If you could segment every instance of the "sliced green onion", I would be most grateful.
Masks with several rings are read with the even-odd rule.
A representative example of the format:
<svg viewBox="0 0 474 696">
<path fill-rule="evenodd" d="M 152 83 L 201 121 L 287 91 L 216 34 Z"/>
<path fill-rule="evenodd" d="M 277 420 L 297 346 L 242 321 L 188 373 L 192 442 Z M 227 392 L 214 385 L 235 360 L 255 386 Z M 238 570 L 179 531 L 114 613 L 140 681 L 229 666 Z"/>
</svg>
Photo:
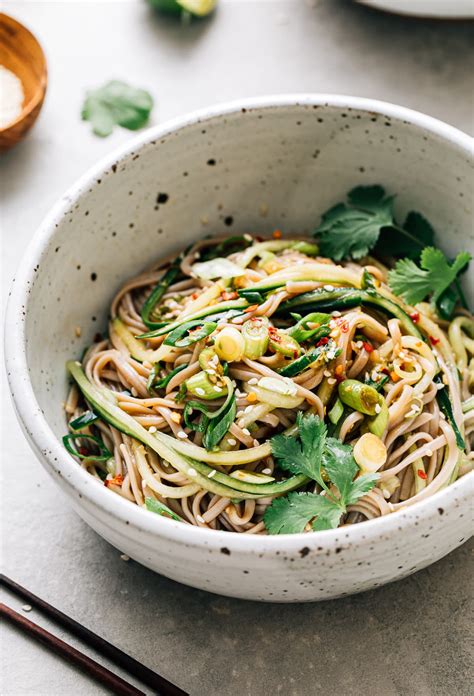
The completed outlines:
<svg viewBox="0 0 474 696">
<path fill-rule="evenodd" d="M 215 322 L 203 322 L 199 320 L 190 321 L 174 329 L 166 338 L 163 343 L 166 345 L 173 346 L 179 348 L 186 347 L 195 343 L 210 335 L 216 329 L 217 325 Z"/>
<path fill-rule="evenodd" d="M 219 358 L 213 346 L 209 346 L 200 352 L 198 359 L 199 364 L 203 371 L 207 373 L 211 382 L 216 383 L 224 373 L 223 365 L 220 363 Z"/>
<path fill-rule="evenodd" d="M 294 326 L 287 330 L 287 333 L 300 343 L 310 340 L 317 341 L 321 338 L 328 336 L 330 332 L 329 323 L 331 319 L 331 314 L 316 312 L 315 313 L 311 313 L 302 318 L 300 318 Z M 319 326 L 310 329 L 307 325 L 310 324 L 319 324 Z"/>
<path fill-rule="evenodd" d="M 180 522 L 185 521 L 180 516 L 175 513 L 167 506 L 159 501 L 155 499 L 150 497 L 145 497 L 145 505 L 147 510 L 153 512 L 162 516 L 167 517 Z"/>
<path fill-rule="evenodd" d="M 73 430 L 80 430 L 90 425 L 98 420 L 98 416 L 92 411 L 88 410 L 75 419 L 69 422 L 69 427 Z"/>
<path fill-rule="evenodd" d="M 365 473 L 375 473 L 384 465 L 387 459 L 387 450 L 385 445 L 379 437 L 371 433 L 366 433 L 359 438 L 353 448 L 353 456 L 359 467 Z"/>
<path fill-rule="evenodd" d="M 161 378 L 159 376 L 161 369 L 160 363 L 155 363 L 152 368 L 146 386 L 147 390 L 150 394 L 154 394 L 156 389 L 165 389 L 173 377 L 184 369 L 188 368 L 188 364 L 180 365 L 168 373 L 165 377 Z"/>
<path fill-rule="evenodd" d="M 382 406 L 382 398 L 378 392 L 372 387 L 357 380 L 352 379 L 348 379 L 341 382 L 338 387 L 339 397 L 344 404 L 357 411 L 364 414 L 374 416 L 377 412 L 376 406 Z"/>
<path fill-rule="evenodd" d="M 105 461 L 113 457 L 113 455 L 106 446 L 102 440 L 92 435 L 80 434 L 73 434 L 69 433 L 62 438 L 63 443 L 66 449 L 71 455 L 80 459 L 85 459 L 98 462 Z M 71 442 L 77 439 L 86 439 L 92 441 L 99 448 L 100 454 L 82 454 L 72 446 Z"/>
<path fill-rule="evenodd" d="M 237 328 L 229 327 L 224 327 L 217 335 L 215 339 L 214 348 L 219 358 L 228 362 L 240 361 L 245 348 L 245 341 L 243 335 Z"/>
<path fill-rule="evenodd" d="M 269 347 L 272 351 L 277 352 L 287 357 L 290 357 L 294 359 L 298 358 L 302 354 L 302 349 L 298 342 L 292 337 L 283 331 L 270 327 L 269 330 Z"/>
<path fill-rule="evenodd" d="M 380 412 L 373 417 L 368 418 L 367 423 L 368 430 L 375 435 L 381 438 L 385 432 L 388 425 L 389 419 L 389 410 L 386 402 L 382 396 L 382 401 L 380 405 Z"/>
<path fill-rule="evenodd" d="M 248 358 L 254 360 L 264 355 L 268 347 L 269 339 L 269 333 L 268 329 L 269 325 L 269 320 L 265 317 L 256 317 L 245 322 L 242 327 L 242 335 L 244 339 L 244 355 Z"/>
<path fill-rule="evenodd" d="M 189 378 L 185 383 L 187 392 L 198 398 L 208 400 L 217 399 L 227 395 L 227 385 L 219 385 L 211 381 L 207 373 L 203 371 L 201 371 Z"/>
<path fill-rule="evenodd" d="M 341 400 L 337 398 L 332 408 L 328 413 L 328 417 L 332 424 L 335 425 L 339 422 L 343 415 L 344 411 L 344 406 Z"/>
</svg>

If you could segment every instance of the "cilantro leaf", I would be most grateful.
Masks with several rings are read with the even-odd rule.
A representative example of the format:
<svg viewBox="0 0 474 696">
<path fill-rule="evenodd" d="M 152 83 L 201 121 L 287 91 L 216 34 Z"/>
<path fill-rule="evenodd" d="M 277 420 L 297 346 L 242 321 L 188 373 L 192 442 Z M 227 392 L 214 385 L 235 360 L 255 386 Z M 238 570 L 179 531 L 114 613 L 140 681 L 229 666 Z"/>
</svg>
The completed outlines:
<svg viewBox="0 0 474 696">
<path fill-rule="evenodd" d="M 105 137 L 111 134 L 115 125 L 119 125 L 130 130 L 136 130 L 142 127 L 147 123 L 153 104 L 153 99 L 147 91 L 135 88 L 121 81 L 114 80 L 107 83 L 102 87 L 87 93 L 83 106 L 81 115 L 83 120 L 89 120 L 92 125 L 93 132 L 101 137 Z"/>
<path fill-rule="evenodd" d="M 403 259 L 397 262 L 394 269 L 389 272 L 389 284 L 395 294 L 402 296 L 408 304 L 415 304 L 422 301 L 432 295 L 432 301 L 436 303 L 467 266 L 472 256 L 467 252 L 461 252 L 451 264 L 441 251 L 433 247 L 426 247 L 422 252 L 419 266 L 411 259 Z"/>
<path fill-rule="evenodd" d="M 323 214 L 320 226 L 314 231 L 314 235 L 319 237 L 320 249 L 322 254 L 338 261 L 350 257 L 357 259 L 367 255 L 377 242 L 381 229 L 394 223 L 392 209 L 393 197 L 386 197 L 384 189 L 380 186 L 360 186 L 351 190 L 348 195 L 348 204 L 340 203 Z"/>
<path fill-rule="evenodd" d="M 299 411 L 297 417 L 297 422 L 301 444 L 299 443 L 297 438 L 293 436 L 289 437 L 281 434 L 274 436 L 271 440 L 272 453 L 277 460 L 280 467 L 295 474 L 303 474 L 319 483 L 325 488 L 321 475 L 322 454 L 325 445 L 326 427 L 322 420 L 312 414 L 305 416 Z"/>
<path fill-rule="evenodd" d="M 353 456 L 352 449 L 349 445 L 345 445 L 336 438 L 328 437 L 326 443 L 326 447 L 323 458 L 323 465 L 326 472 L 333 483 L 338 488 L 342 502 L 344 502 L 350 491 L 352 486 L 352 480 L 359 469 Z"/>
<path fill-rule="evenodd" d="M 378 474 L 365 474 L 358 477 L 352 482 L 352 486 L 345 499 L 346 505 L 350 505 L 356 503 L 362 496 L 373 488 L 378 478 Z"/>
<path fill-rule="evenodd" d="M 435 232 L 432 226 L 424 216 L 417 212 L 412 211 L 408 214 L 403 226 L 393 225 L 382 229 L 375 251 L 382 256 L 406 256 L 414 260 L 418 260 L 421 252 L 425 246 L 433 245 Z"/>
<path fill-rule="evenodd" d="M 337 527 L 343 510 L 323 496 L 311 493 L 299 493 L 293 492 L 282 498 L 276 498 L 266 511 L 264 515 L 264 521 L 267 531 L 271 534 L 298 533 L 303 532 L 307 524 L 317 516 L 312 528 L 318 530 Z"/>
<path fill-rule="evenodd" d="M 325 489 L 323 494 L 291 492 L 287 497 L 276 498 L 264 513 L 264 522 L 269 534 L 296 533 L 303 532 L 309 522 L 314 531 L 336 528 L 339 524 L 341 517 L 347 510 L 347 506 L 356 502 L 360 497 L 373 488 L 378 477 L 376 474 L 360 476 L 353 480 L 359 469 L 354 459 L 352 447 L 344 444 L 335 438 L 327 436 L 327 427 L 320 418 L 311 414 L 304 415 L 299 411 L 297 418 L 298 436 L 276 435 L 271 441 L 273 455 L 281 468 L 296 474 L 303 474 L 316 481 Z M 325 479 L 329 478 L 333 486 L 330 491 L 322 477 L 321 468 L 324 467 Z"/>
</svg>

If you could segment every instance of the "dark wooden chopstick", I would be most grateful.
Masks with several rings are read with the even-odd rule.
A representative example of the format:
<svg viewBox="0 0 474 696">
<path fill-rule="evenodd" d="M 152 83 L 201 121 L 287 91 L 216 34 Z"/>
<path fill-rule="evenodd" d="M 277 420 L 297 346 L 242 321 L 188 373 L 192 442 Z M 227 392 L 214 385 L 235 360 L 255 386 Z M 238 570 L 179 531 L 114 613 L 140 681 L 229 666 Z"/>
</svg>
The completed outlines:
<svg viewBox="0 0 474 696">
<path fill-rule="evenodd" d="M 148 686 L 152 688 L 159 694 L 163 696 L 189 696 L 187 693 L 112 644 L 20 585 L 3 574 L 0 574 L 0 584 L 15 594 L 23 598 L 33 606 L 38 608 L 57 623 L 64 627 L 87 644 Z"/>
<path fill-rule="evenodd" d="M 72 646 L 4 604 L 0 602 L 0 615 L 21 628 L 38 640 L 58 653 L 68 661 L 80 667 L 119 696 L 145 696 L 144 692 L 138 689 Z"/>
</svg>

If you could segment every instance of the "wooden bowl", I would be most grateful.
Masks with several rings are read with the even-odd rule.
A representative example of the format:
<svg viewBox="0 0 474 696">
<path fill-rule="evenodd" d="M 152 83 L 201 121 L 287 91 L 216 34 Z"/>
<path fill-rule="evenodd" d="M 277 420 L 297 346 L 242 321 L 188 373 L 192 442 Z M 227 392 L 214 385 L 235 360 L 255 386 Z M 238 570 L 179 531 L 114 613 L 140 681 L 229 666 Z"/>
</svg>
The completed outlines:
<svg viewBox="0 0 474 696">
<path fill-rule="evenodd" d="M 22 83 L 25 96 L 21 112 L 17 119 L 0 129 L 0 153 L 12 147 L 22 140 L 34 123 L 41 109 L 45 95 L 47 83 L 47 68 L 45 56 L 39 43 L 35 37 L 28 29 L 8 15 L 0 12 L 0 64 L 17 75 Z"/>
</svg>

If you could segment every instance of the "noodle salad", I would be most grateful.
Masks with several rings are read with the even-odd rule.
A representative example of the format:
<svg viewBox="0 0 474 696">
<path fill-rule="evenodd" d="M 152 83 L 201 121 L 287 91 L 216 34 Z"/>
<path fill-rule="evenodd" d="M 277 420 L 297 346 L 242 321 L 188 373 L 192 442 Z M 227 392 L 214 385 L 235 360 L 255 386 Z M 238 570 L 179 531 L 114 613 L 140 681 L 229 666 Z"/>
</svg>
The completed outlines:
<svg viewBox="0 0 474 696">
<path fill-rule="evenodd" d="M 392 200 L 380 186 L 353 188 L 347 200 L 326 211 L 312 238 L 294 238 L 277 230 L 267 239 L 244 235 L 200 240 L 177 256 L 165 259 L 123 286 L 112 301 L 107 337 L 98 337 L 79 361 L 68 362 L 72 385 L 65 405 L 69 432 L 63 439 L 67 450 L 102 486 L 151 512 L 199 527 L 251 534 L 312 532 L 377 518 L 427 498 L 472 469 L 474 420 L 474 323 L 458 281 L 472 257 L 464 251 L 449 260 L 434 245 L 434 231 L 422 214 L 410 213 L 402 226 L 393 219 Z"/>
</svg>

